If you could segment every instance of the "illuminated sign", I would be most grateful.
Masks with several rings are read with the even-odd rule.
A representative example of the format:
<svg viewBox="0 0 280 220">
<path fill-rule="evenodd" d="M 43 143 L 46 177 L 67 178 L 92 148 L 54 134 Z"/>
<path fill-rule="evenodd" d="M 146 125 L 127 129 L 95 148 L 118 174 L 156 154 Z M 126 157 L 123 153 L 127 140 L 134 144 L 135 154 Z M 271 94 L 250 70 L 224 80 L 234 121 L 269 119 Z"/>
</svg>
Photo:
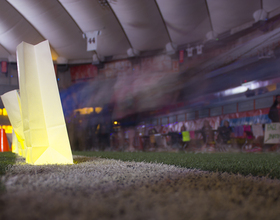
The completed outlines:
<svg viewBox="0 0 280 220">
<path fill-rule="evenodd" d="M 3 110 L 2 114 L 5 116 L 7 116 L 7 112 L 5 108 L 3 108 Z"/>
<path fill-rule="evenodd" d="M 7 116 L 7 112 L 5 108 L 1 109 L 0 110 L 0 115 Z"/>
<path fill-rule="evenodd" d="M 73 112 L 77 113 L 78 112 L 82 115 L 84 115 L 89 114 L 93 112 L 93 108 L 91 107 L 86 107 L 88 108 L 83 108 L 77 109 Z"/>
<path fill-rule="evenodd" d="M 7 133 L 11 134 L 13 129 L 14 128 L 10 125 L 4 125 L 0 126 L 1 129 L 2 127 L 5 131 Z"/>
<path fill-rule="evenodd" d="M 84 107 L 86 108 L 82 108 L 74 110 L 75 113 L 79 112 L 81 115 L 85 115 L 93 113 L 93 111 L 96 111 L 94 112 L 98 114 L 102 111 L 102 107 L 94 107 L 96 108 L 90 107 Z"/>
<path fill-rule="evenodd" d="M 216 93 L 217 96 L 227 96 L 231 95 L 238 94 L 245 92 L 249 89 L 250 90 L 254 90 L 259 88 L 268 86 L 269 85 L 269 81 L 268 80 L 266 81 L 249 81 L 251 82 L 244 81 L 244 83 L 240 86 L 233 88 L 228 89 L 221 92 Z"/>
<path fill-rule="evenodd" d="M 95 111 L 98 115 L 102 110 L 102 108 L 100 107 L 96 107 L 95 110 Z"/>
</svg>

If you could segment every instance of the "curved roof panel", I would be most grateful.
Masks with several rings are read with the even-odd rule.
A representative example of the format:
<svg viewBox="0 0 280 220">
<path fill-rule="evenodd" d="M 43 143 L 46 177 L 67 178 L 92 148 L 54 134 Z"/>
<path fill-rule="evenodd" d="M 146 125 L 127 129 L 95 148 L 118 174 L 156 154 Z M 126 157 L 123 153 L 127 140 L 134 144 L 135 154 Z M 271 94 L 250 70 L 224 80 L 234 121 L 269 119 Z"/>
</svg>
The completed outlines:
<svg viewBox="0 0 280 220">
<path fill-rule="evenodd" d="M 34 28 L 39 31 L 44 38 L 47 39 L 60 56 L 70 59 L 80 59 L 91 58 L 92 54 L 86 51 L 86 41 L 82 37 L 82 32 L 76 24 L 71 17 L 64 9 L 58 1 L 32 0 L 16 1 L 18 0 L 9 0 L 10 3 L 23 15 L 26 20 L 32 24 Z"/>
<path fill-rule="evenodd" d="M 5 1 L 1 0 L 0 3 L 1 4 L 0 9 L 0 43 L 5 49 L 5 53 L 1 49 L 0 57 L 4 56 L 7 52 L 11 55 L 15 55 L 15 50 L 17 45 L 24 41 L 30 43 L 36 44 L 44 40 L 44 39 L 18 12 L 18 11 L 13 8 L 10 4 Z"/>
<path fill-rule="evenodd" d="M 127 51 L 131 48 L 143 52 L 158 50 L 164 52 L 168 43 L 182 47 L 188 44 L 202 43 L 214 36 L 226 33 L 230 35 L 249 27 L 255 22 L 253 15 L 257 10 L 263 9 L 268 13 L 267 19 L 280 14 L 280 0 L 274 0 L 194 0 L 144 0 L 138 1 L 124 0 L 12 0 L 0 0 L 0 59 L 16 54 L 16 47 L 21 41 L 36 44 L 45 39 L 49 40 L 53 53 L 53 58 L 63 57 L 75 64 L 81 61 L 92 62 L 95 51 L 87 51 L 87 41 L 84 37 L 86 33 L 98 30 L 102 32 L 97 37 L 97 47 L 96 52 L 100 57 L 107 56 L 122 58 L 128 57 Z"/>
<path fill-rule="evenodd" d="M 98 1 L 93 1 L 87 0 L 83 1 L 75 0 L 59 0 L 63 6 L 76 22 L 81 29 L 85 33 L 95 31 L 101 31 L 101 35 L 98 36 L 97 53 L 103 56 L 108 56 L 120 54 L 125 54 L 130 47 L 129 43 L 120 25 L 114 15 L 112 11 L 108 8 L 102 8 Z"/>
<path fill-rule="evenodd" d="M 151 0 L 134 1 L 128 0 L 118 0 L 110 4 L 120 22 L 128 38 L 131 43 L 132 47 L 140 51 L 161 49 L 166 47 L 165 46 L 169 41 L 168 34 L 161 16 L 155 1 Z"/>
<path fill-rule="evenodd" d="M 271 12 L 277 9 L 278 8 L 279 10 L 280 6 L 280 1 L 276 0 L 264 0 L 262 1 L 263 7 L 263 9 L 267 11 L 267 12 Z"/>
<path fill-rule="evenodd" d="M 178 45 L 185 44 L 197 41 L 204 41 L 206 33 L 212 30 L 211 27 L 210 21 L 207 10 L 207 7 L 204 0 L 195 0 L 197 1 L 189 0 L 157 0 L 159 7 L 164 19 L 172 41 Z"/>
<path fill-rule="evenodd" d="M 252 0 L 234 0 L 236 1 L 228 0 L 207 0 L 207 4 L 209 9 L 209 13 L 211 18 L 214 33 L 220 34 L 233 28 L 249 22 L 254 22 L 253 14 L 256 10 L 261 9 L 260 1 Z"/>
</svg>

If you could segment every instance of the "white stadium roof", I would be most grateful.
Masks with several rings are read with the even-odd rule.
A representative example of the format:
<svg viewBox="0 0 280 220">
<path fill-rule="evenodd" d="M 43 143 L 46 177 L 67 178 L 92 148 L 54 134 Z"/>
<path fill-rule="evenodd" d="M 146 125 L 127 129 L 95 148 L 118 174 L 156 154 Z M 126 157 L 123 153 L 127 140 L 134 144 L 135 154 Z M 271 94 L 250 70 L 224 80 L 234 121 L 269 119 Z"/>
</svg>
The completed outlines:
<svg viewBox="0 0 280 220">
<path fill-rule="evenodd" d="M 69 63 L 75 63 L 92 62 L 94 51 L 87 51 L 87 43 L 86 34 L 95 31 L 102 31 L 97 38 L 97 47 L 96 52 L 99 58 L 110 56 L 114 59 L 130 57 L 129 50 L 137 54 L 155 50 L 165 51 L 174 48 L 199 42 L 204 42 L 226 32 L 235 33 L 251 26 L 257 21 L 268 19 L 280 14 L 280 0 L 274 0 L 106 0 L 0 0 L 0 59 L 7 59 L 15 62 L 16 48 L 22 41 L 32 44 L 36 44 L 44 40 L 49 40 L 52 50 L 54 61 L 59 57 Z"/>
</svg>

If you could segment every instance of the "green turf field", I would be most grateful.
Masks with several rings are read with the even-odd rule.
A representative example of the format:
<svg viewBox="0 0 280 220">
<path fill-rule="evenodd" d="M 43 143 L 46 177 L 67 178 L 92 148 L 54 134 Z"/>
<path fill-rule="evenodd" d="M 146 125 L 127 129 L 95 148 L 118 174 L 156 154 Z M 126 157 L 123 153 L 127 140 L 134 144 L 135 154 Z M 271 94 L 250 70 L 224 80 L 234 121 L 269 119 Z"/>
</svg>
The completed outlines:
<svg viewBox="0 0 280 220">
<path fill-rule="evenodd" d="M 0 177 L 5 174 L 5 171 L 8 166 L 15 163 L 16 154 L 15 154 L 11 152 L 0 152 Z M 4 189 L 4 188 L 2 184 L 1 183 L 1 178 L 0 181 L 0 194 Z"/>
<path fill-rule="evenodd" d="M 280 154 L 210 153 L 203 153 L 133 152 L 74 152 L 74 161 L 74 165 L 49 165 L 35 166 L 18 162 L 10 169 L 5 168 L 14 162 L 15 155 L 11 153 L 0 154 L 1 174 L 6 176 L 2 179 L 4 187 L 0 188 L 0 219 L 19 219 L 28 220 L 36 218 L 45 219 L 131 219 L 223 219 L 227 220 L 242 219 L 252 219 L 256 220 L 269 219 L 279 219 L 280 212 L 279 208 L 280 204 L 279 165 Z M 158 164 L 126 162 L 118 160 L 108 160 L 97 157 L 120 159 L 126 161 L 141 161 L 171 164 L 181 167 L 194 168 L 219 172 L 201 172 L 197 170 L 178 169 L 177 167 Z M 266 176 L 278 178 L 276 181 L 268 178 L 256 178 L 252 176 L 243 176 L 251 173 L 255 176 Z M 230 173 L 239 173 L 244 175 L 230 175 Z M 86 155 L 79 157 L 75 155 Z"/>
<path fill-rule="evenodd" d="M 79 155 L 90 156 L 127 161 L 162 163 L 181 167 L 201 169 L 207 171 L 217 171 L 237 174 L 259 176 L 267 176 L 271 178 L 276 178 L 280 179 L 280 154 L 264 153 L 259 154 L 243 153 L 188 153 L 154 152 L 84 152 L 73 152 L 74 155 Z M 0 153 L 0 175 L 3 175 L 7 166 L 14 163 L 16 155 L 10 152 Z"/>
<path fill-rule="evenodd" d="M 237 174 L 259 176 L 267 176 L 271 178 L 276 178 L 280 179 L 280 154 L 264 153 L 259 154 L 253 153 L 187 153 L 153 152 L 72 152 L 76 155 L 92 156 L 97 157 L 127 161 L 162 163 L 171 165 L 175 165 L 180 167 L 201 169 L 207 171 L 215 171 L 232 173 Z"/>
<path fill-rule="evenodd" d="M 3 175 L 5 172 L 6 167 L 11 164 L 14 164 L 16 156 L 17 155 L 11 152 L 0 152 L 0 175 Z"/>
</svg>

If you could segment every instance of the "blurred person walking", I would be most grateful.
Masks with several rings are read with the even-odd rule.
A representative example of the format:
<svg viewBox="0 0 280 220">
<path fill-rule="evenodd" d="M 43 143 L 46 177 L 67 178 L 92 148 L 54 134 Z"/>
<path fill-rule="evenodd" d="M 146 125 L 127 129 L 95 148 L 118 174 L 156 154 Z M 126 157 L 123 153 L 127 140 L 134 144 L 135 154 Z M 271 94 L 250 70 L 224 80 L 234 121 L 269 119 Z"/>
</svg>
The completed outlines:
<svg viewBox="0 0 280 220">
<path fill-rule="evenodd" d="M 278 122 L 279 122 L 280 107 L 279 103 L 280 105 L 280 95 L 276 95 L 275 100 L 273 104 L 270 108 L 268 116 L 271 120 L 273 123 Z"/>
<path fill-rule="evenodd" d="M 271 106 L 269 112 L 268 117 L 271 119 L 272 123 L 278 123 L 280 118 L 280 95 L 276 95 L 273 105 Z M 272 146 L 270 150 L 275 151 L 280 148 L 280 145 L 278 144 L 276 144 Z"/>
<path fill-rule="evenodd" d="M 210 146 L 214 145 L 214 133 L 212 128 L 209 122 L 210 121 L 205 120 L 203 126 L 198 132 L 200 132 L 203 138 L 204 146 L 203 144 L 202 151 L 204 151 L 208 145 Z"/>
<path fill-rule="evenodd" d="M 223 143 L 224 144 L 228 143 L 228 141 L 230 141 L 233 130 L 232 129 L 229 125 L 229 122 L 228 121 L 224 121 L 224 125 L 218 128 L 218 135 L 217 140 L 219 143 Z"/>
<path fill-rule="evenodd" d="M 131 152 L 135 151 L 134 143 L 135 133 L 136 133 L 135 131 L 135 127 L 131 126 L 129 127 L 127 133 L 128 131 L 128 139 L 129 145 L 127 151 Z"/>
</svg>

